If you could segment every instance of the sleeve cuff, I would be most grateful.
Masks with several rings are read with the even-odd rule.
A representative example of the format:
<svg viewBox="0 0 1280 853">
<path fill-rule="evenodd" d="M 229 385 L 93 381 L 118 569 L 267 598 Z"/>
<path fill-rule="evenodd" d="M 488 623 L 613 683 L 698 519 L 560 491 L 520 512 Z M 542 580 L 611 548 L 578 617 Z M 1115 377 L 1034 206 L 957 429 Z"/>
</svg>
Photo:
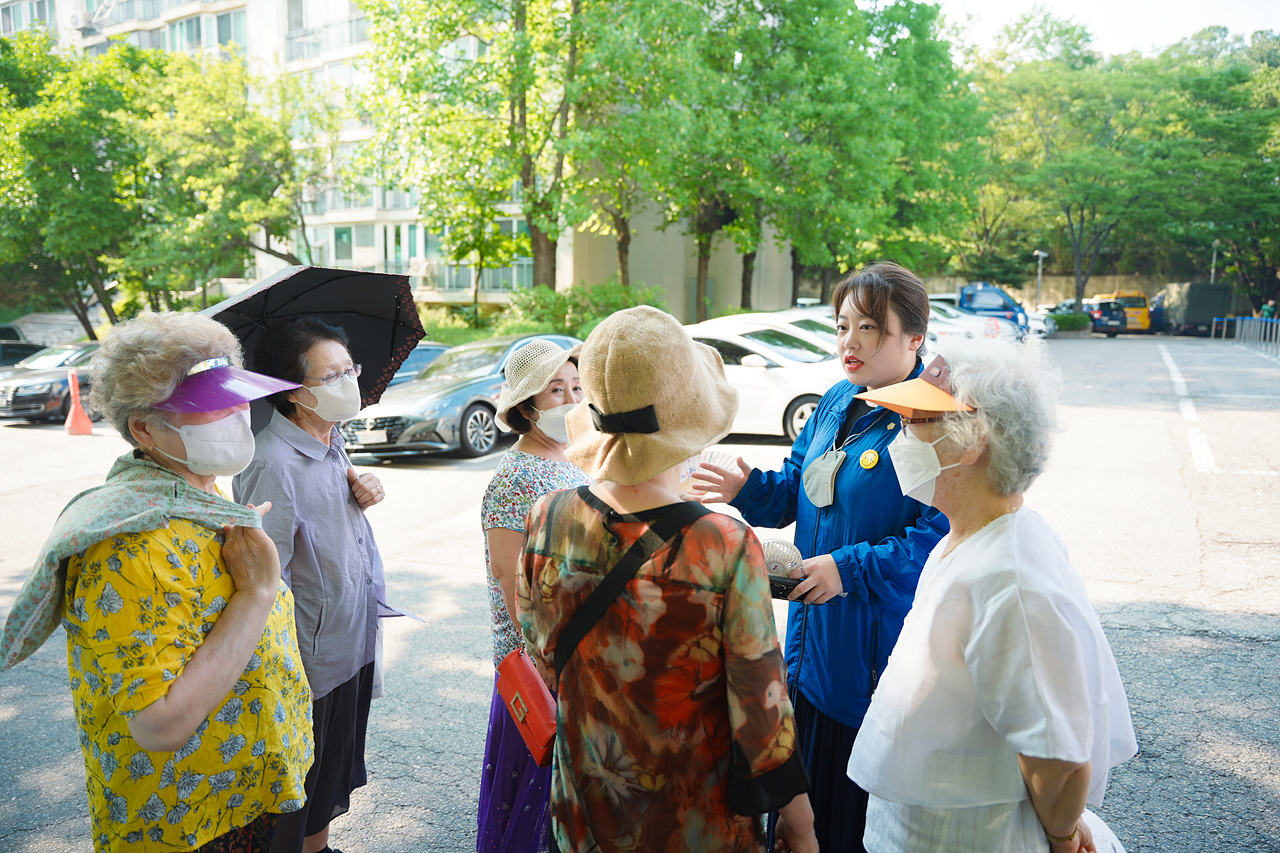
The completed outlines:
<svg viewBox="0 0 1280 853">
<path fill-rule="evenodd" d="M 796 796 L 810 789 L 809 779 L 797 752 L 793 752 L 784 764 L 756 776 L 747 775 L 749 763 L 736 740 L 733 744 L 728 796 L 728 804 L 734 813 L 744 816 L 752 816 L 776 811 L 785 806 Z"/>
</svg>

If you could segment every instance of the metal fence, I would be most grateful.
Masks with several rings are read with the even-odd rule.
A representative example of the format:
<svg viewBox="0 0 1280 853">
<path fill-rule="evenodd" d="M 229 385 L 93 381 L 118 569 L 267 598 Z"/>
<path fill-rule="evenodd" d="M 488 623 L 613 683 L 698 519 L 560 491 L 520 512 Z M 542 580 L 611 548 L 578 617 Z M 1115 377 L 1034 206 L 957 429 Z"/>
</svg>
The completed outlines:
<svg viewBox="0 0 1280 853">
<path fill-rule="evenodd" d="M 1238 318 L 1235 331 L 1235 339 L 1238 344 L 1258 353 L 1274 358 L 1280 358 L 1280 320 L 1260 318 Z"/>
</svg>

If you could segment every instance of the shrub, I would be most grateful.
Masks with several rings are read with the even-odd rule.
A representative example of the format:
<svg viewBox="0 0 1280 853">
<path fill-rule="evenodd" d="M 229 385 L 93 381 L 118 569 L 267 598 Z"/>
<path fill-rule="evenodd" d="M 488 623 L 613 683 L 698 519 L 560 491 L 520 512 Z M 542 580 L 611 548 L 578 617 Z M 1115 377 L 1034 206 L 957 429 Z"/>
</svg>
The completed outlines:
<svg viewBox="0 0 1280 853">
<path fill-rule="evenodd" d="M 525 328 L 525 324 L 539 331 L 562 333 L 584 338 L 604 319 L 617 311 L 643 304 L 665 309 L 661 289 L 637 284 L 625 288 L 615 277 L 596 285 L 583 284 L 558 292 L 546 287 L 536 287 L 518 291 L 513 294 L 506 321 L 502 324 L 503 328 Z"/>
<path fill-rule="evenodd" d="M 1082 313 L 1073 313 L 1069 314 L 1056 314 L 1052 315 L 1059 331 L 1076 331 L 1091 328 L 1092 320 L 1090 315 Z"/>
<path fill-rule="evenodd" d="M 446 307 L 428 308 L 419 306 L 419 313 L 428 339 L 452 346 L 491 336 L 493 332 L 488 329 L 479 329 L 469 326 L 464 318 L 456 316 L 451 309 Z"/>
</svg>

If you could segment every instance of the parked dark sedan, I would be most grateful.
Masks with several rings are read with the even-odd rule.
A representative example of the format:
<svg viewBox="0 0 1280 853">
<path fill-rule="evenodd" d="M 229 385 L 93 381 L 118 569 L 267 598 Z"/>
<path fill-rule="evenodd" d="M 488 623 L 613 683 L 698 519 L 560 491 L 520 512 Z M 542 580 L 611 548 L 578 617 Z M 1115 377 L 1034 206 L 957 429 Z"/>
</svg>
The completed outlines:
<svg viewBox="0 0 1280 853">
<path fill-rule="evenodd" d="M 87 404 L 90 383 L 88 364 L 98 347 L 97 342 L 44 348 L 11 366 L 0 370 L 0 418 L 24 418 L 30 420 L 65 420 L 71 409 L 69 370 L 76 369 L 82 404 Z"/>
<path fill-rule="evenodd" d="M 458 450 L 466 456 L 480 456 L 491 452 L 497 444 L 498 430 L 494 415 L 504 381 L 503 371 L 512 352 L 535 338 L 544 338 L 567 350 L 582 341 L 564 335 L 511 335 L 477 341 L 450 348 L 429 364 L 416 378 L 388 389 L 380 400 L 340 427 L 349 453 L 368 454 L 383 458 Z"/>
<path fill-rule="evenodd" d="M 1084 311 L 1092 317 L 1092 332 L 1105 334 L 1109 337 L 1114 337 L 1127 330 L 1127 320 L 1124 306 L 1119 301 L 1099 300 L 1085 300 L 1083 304 Z"/>
</svg>

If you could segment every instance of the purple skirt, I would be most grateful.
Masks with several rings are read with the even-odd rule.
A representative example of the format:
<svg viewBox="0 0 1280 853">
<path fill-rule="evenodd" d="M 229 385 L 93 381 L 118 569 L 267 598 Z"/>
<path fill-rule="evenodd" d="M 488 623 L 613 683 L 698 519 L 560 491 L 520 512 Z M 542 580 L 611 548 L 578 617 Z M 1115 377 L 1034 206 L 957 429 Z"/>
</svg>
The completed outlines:
<svg viewBox="0 0 1280 853">
<path fill-rule="evenodd" d="M 549 802 L 551 768 L 538 768 L 496 688 L 496 677 L 492 698 L 479 797 L 477 853 L 538 853 L 548 850 Z"/>
</svg>

